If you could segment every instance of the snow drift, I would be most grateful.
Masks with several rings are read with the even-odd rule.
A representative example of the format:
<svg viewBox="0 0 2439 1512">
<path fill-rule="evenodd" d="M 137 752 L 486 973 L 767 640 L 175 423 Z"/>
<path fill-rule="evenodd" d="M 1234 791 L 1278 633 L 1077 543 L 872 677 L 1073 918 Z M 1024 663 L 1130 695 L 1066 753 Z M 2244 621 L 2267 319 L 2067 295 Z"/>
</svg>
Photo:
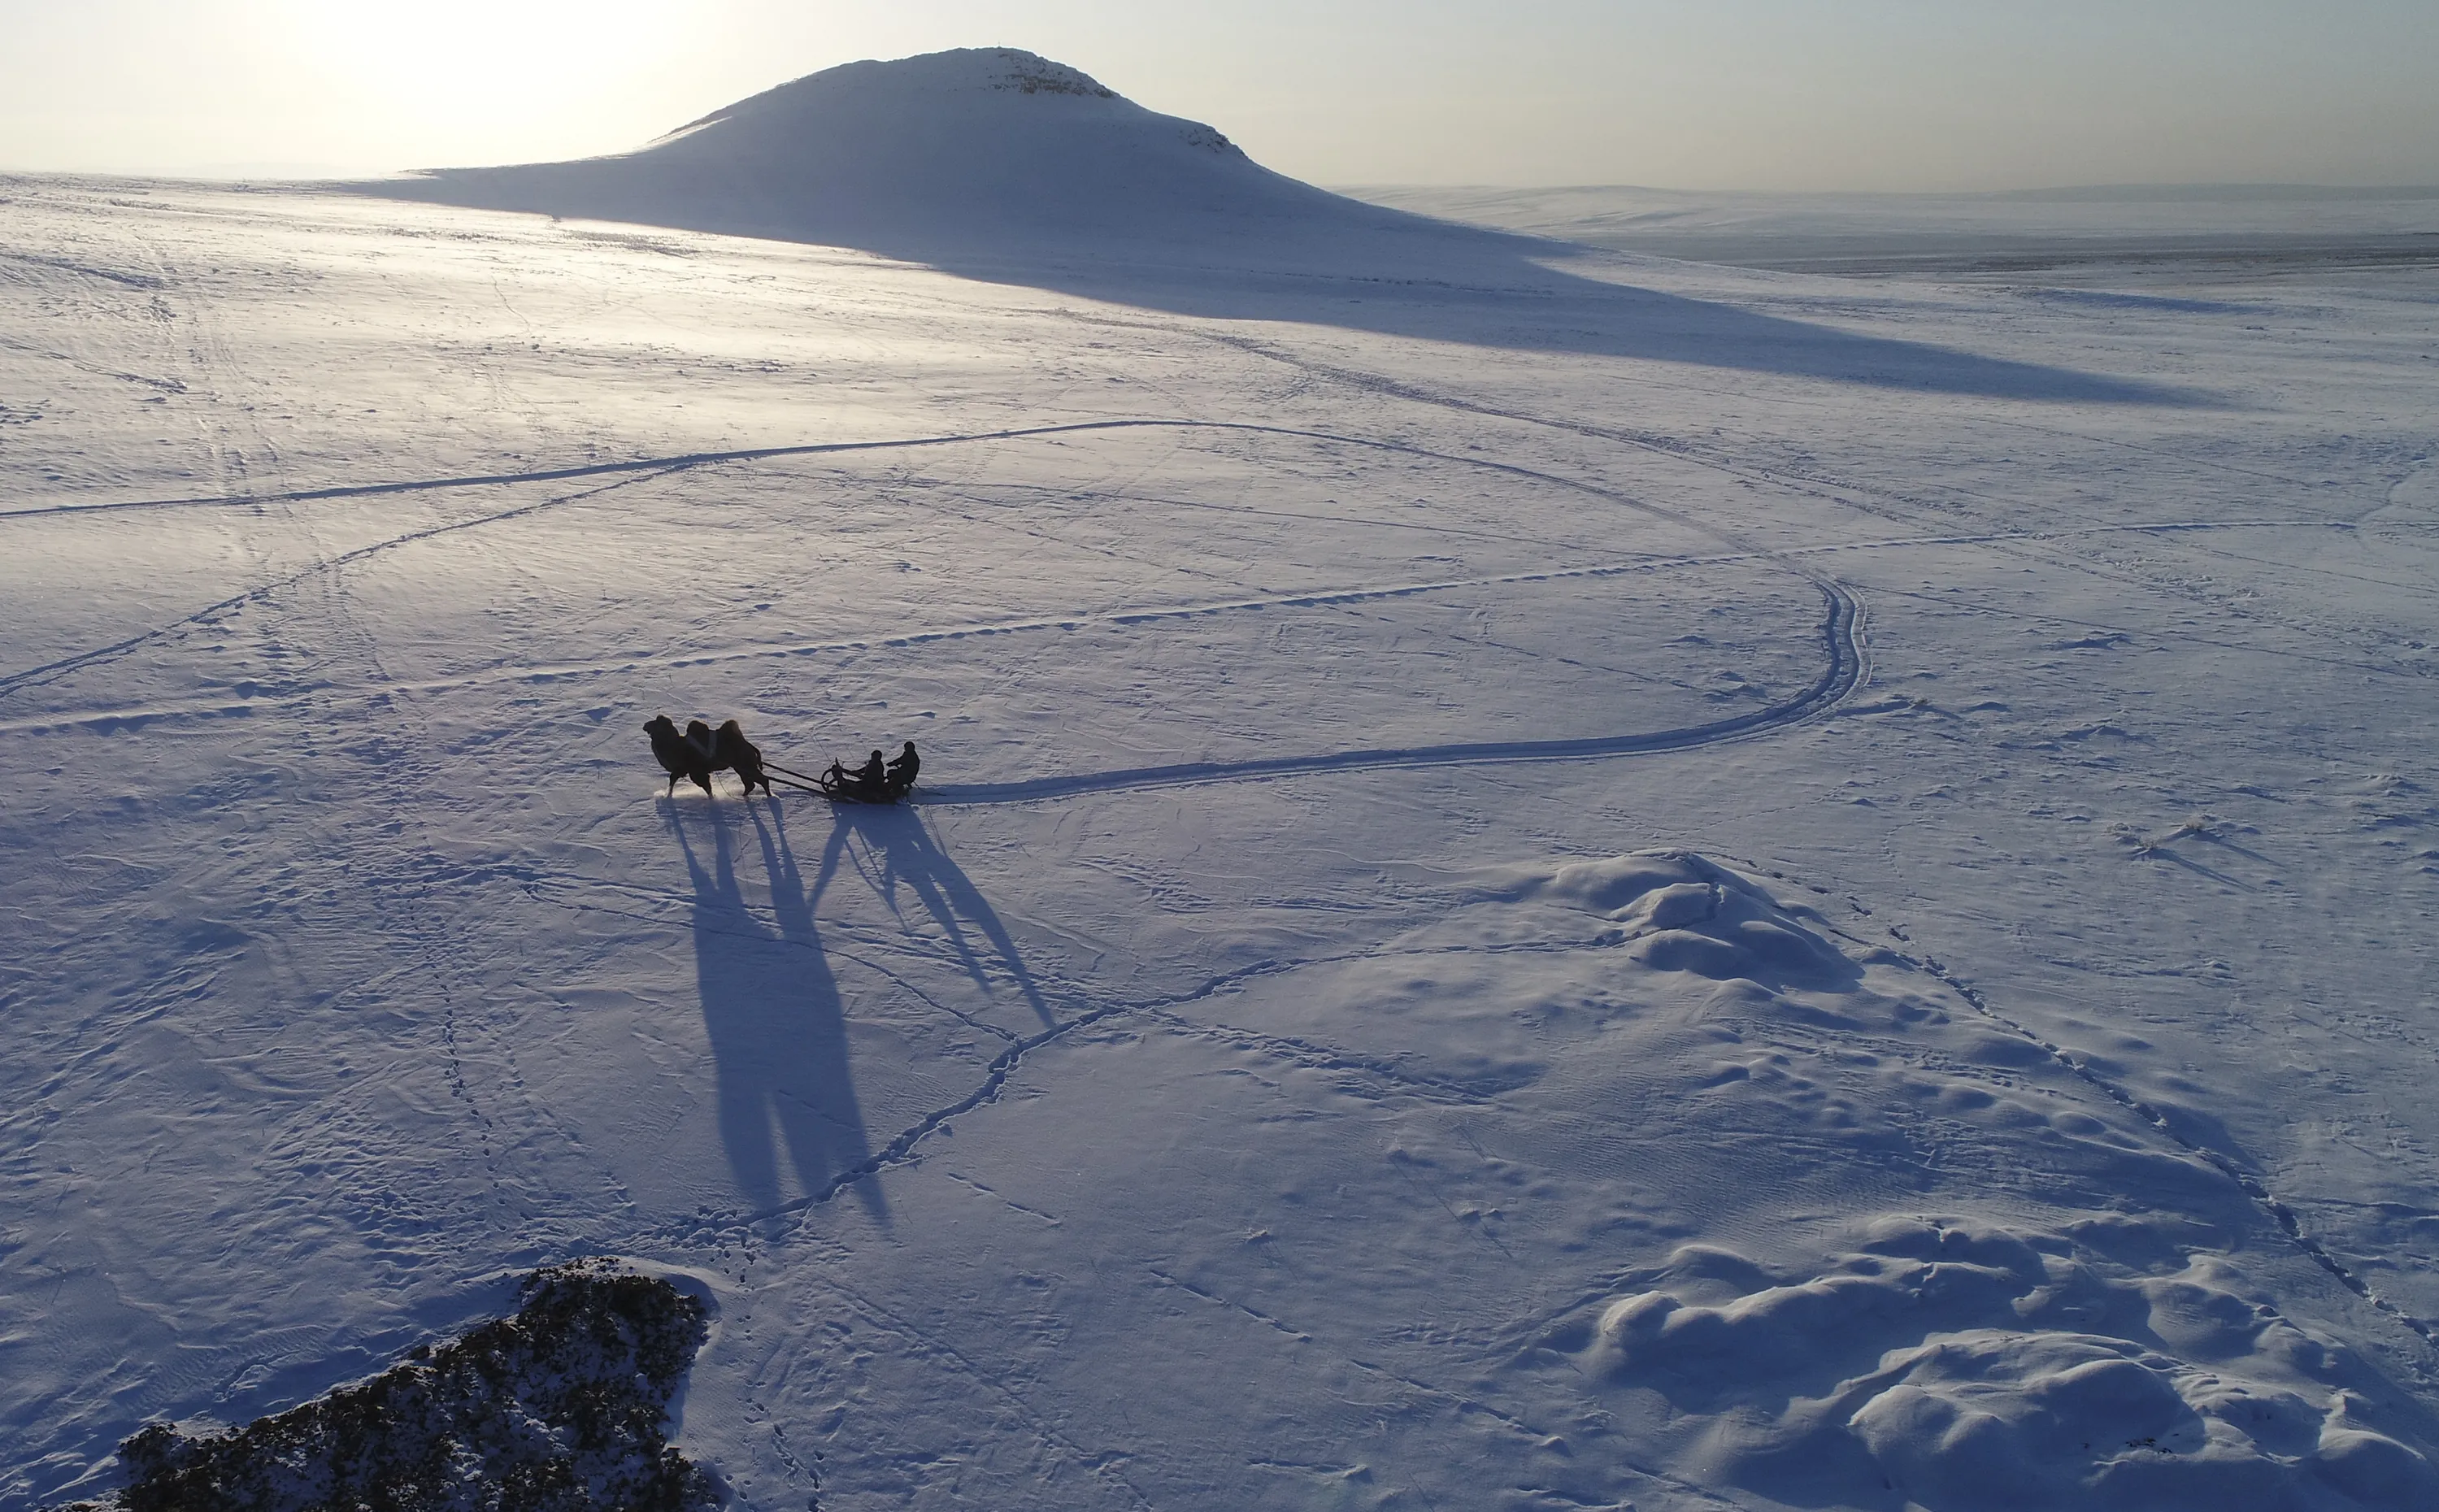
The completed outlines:
<svg viewBox="0 0 2439 1512">
<path fill-rule="evenodd" d="M 1599 1396 L 1648 1392 L 1706 1421 L 1697 1451 L 1712 1475 L 1802 1504 L 1829 1485 L 1842 1504 L 1867 1504 L 1876 1479 L 1922 1507 L 2077 1506 L 2144 1509 L 2201 1503 L 2216 1492 L 2259 1507 L 2329 1504 L 2332 1490 L 2372 1506 L 2419 1504 L 2439 1495 L 2439 1478 L 2422 1452 L 2369 1426 L 2362 1361 L 2248 1296 L 2223 1258 L 2204 1254 L 2142 1270 L 2122 1263 L 2136 1249 L 2175 1256 L 2166 1224 L 2103 1220 L 2048 1234 L 1908 1216 L 1880 1218 L 1818 1277 L 1779 1277 L 1735 1251 L 1695 1244 L 1674 1254 L 1651 1289 L 1606 1301 L 1554 1333 L 1549 1347 L 1571 1361 Z"/>
</svg>

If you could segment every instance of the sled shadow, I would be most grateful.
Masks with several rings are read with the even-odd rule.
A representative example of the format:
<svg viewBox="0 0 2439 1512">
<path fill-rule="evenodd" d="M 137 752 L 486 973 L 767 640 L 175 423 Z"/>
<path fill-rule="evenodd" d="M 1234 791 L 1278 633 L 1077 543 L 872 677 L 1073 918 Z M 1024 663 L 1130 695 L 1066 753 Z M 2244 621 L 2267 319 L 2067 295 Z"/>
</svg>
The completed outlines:
<svg viewBox="0 0 2439 1512">
<path fill-rule="evenodd" d="M 863 857 L 851 859 L 894 916 L 904 922 L 900 893 L 911 895 L 930 921 L 944 936 L 963 971 L 988 998 L 996 1000 L 1012 987 L 1044 1028 L 1058 1022 L 1006 927 L 975 884 L 943 850 L 917 810 L 901 806 L 878 807 L 848 804 L 840 806 L 815 886 L 816 897 L 842 863 L 850 860 L 850 840 L 862 842 Z"/>
<path fill-rule="evenodd" d="M 694 942 L 701 1006 L 716 1070 L 719 1127 L 739 1190 L 759 1210 L 783 1206 L 781 1153 L 792 1167 L 803 1197 L 819 1198 L 834 1190 L 842 1176 L 869 1163 L 873 1153 L 852 1079 L 844 1005 L 816 925 L 813 906 L 775 806 L 747 804 L 694 807 L 711 823 L 710 860 L 706 866 L 675 807 L 668 810 L 694 887 Z M 771 910 L 768 921 L 748 906 L 735 854 L 739 809 L 752 824 L 769 886 Z M 885 1226 L 890 1216 L 879 1183 L 868 1176 L 852 1183 L 868 1212 Z"/>
<path fill-rule="evenodd" d="M 971 279 L 1203 320 L 1291 323 L 1467 346 L 1634 359 L 1895 389 L 2056 402 L 2188 405 L 2218 401 L 2166 383 L 1977 355 L 1633 286 L 1633 261 L 1582 245 L 1433 219 L 1295 185 L 1283 202 L 1264 207 L 1091 205 L 1061 225 L 1011 224 L 952 203 L 912 213 L 735 178 L 633 160 L 445 169 L 411 177 L 314 186 L 324 191 L 863 251 Z M 1612 274 L 1589 277 L 1567 264 Z"/>
</svg>

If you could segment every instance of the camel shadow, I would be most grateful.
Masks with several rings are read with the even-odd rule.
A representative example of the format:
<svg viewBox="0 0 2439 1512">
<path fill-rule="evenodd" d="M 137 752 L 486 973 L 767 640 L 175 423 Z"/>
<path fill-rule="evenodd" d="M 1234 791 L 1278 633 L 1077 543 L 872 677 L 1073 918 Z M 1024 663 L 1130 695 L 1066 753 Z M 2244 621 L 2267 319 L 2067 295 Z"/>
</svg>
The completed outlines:
<svg viewBox="0 0 2439 1512">
<path fill-rule="evenodd" d="M 871 1163 L 872 1147 L 854 1087 L 843 1000 L 814 917 L 815 894 L 807 891 L 777 807 L 747 804 L 686 809 L 710 819 L 709 863 L 700 857 L 675 805 L 668 810 L 694 887 L 693 934 L 701 1008 L 715 1064 L 719 1128 L 737 1187 L 758 1211 L 788 1206 L 781 1165 L 783 1154 L 803 1199 L 819 1200 L 838 1190 L 846 1177 Z M 738 811 L 751 822 L 769 886 L 770 913 L 760 916 L 749 905 L 737 863 Z M 870 1215 L 885 1225 L 890 1216 L 879 1184 L 868 1173 L 851 1183 Z"/>
</svg>

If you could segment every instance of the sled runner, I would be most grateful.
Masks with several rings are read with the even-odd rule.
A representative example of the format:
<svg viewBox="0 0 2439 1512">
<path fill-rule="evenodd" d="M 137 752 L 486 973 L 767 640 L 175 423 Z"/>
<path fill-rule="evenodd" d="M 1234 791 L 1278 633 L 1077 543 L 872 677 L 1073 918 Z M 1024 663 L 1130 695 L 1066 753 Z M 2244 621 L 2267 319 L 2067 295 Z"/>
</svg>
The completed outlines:
<svg viewBox="0 0 2439 1512">
<path fill-rule="evenodd" d="M 871 783 L 851 773 L 826 773 L 815 778 L 818 791 L 831 801 L 864 804 L 897 804 L 911 791 L 911 784 L 902 785 L 885 779 L 878 784 Z"/>
</svg>

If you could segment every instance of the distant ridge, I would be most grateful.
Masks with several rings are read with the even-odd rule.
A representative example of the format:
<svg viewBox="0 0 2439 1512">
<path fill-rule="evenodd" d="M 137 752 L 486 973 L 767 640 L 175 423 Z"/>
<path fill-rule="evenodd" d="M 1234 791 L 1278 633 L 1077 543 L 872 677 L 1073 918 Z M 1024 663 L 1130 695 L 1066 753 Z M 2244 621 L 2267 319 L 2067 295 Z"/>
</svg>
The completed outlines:
<svg viewBox="0 0 2439 1512">
<path fill-rule="evenodd" d="M 2151 184 L 2082 186 L 1991 192 L 1985 198 L 2021 203 L 2154 204 L 2331 203 L 2439 200 L 2439 186 L 2327 186 L 2323 185 L 2220 183 L 2216 184 Z"/>
<path fill-rule="evenodd" d="M 1408 219 L 1323 191 L 1258 166 L 1212 126 L 1145 110 L 1076 68 L 1016 48 L 959 49 L 895 61 L 853 62 L 799 79 L 709 114 L 632 152 L 568 162 L 436 170 L 339 187 L 385 197 L 863 246 L 911 237 L 1037 244 L 1137 238 L 1255 240 L 1319 220 L 1379 226 Z"/>
</svg>

